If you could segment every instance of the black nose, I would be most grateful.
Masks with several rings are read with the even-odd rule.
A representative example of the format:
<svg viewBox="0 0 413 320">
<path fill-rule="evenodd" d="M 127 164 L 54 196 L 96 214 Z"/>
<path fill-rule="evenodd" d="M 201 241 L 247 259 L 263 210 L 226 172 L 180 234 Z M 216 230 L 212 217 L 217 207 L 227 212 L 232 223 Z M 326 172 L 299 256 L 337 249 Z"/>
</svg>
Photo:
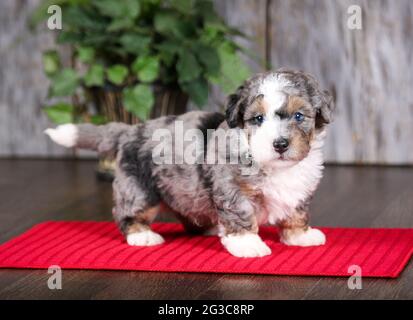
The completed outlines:
<svg viewBox="0 0 413 320">
<path fill-rule="evenodd" d="M 285 152 L 288 148 L 289 144 L 288 140 L 284 138 L 278 138 L 280 139 L 276 139 L 273 144 L 275 151 L 276 151 L 281 154 Z"/>
</svg>

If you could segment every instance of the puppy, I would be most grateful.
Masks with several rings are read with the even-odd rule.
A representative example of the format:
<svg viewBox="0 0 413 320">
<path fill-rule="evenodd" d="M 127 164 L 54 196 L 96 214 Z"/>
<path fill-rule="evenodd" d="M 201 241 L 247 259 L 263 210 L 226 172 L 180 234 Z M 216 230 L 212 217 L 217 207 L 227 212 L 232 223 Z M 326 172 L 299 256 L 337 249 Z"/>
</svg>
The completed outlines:
<svg viewBox="0 0 413 320">
<path fill-rule="evenodd" d="M 114 183 L 114 218 L 129 245 L 140 246 L 158 245 L 164 242 L 162 236 L 152 231 L 150 227 L 163 202 L 177 213 L 187 230 L 219 235 L 223 246 L 233 255 L 239 257 L 260 257 L 268 255 L 272 252 L 258 234 L 259 225 L 268 224 L 279 226 L 280 239 L 285 245 L 300 246 L 313 246 L 322 245 L 327 241 L 322 231 L 309 227 L 308 210 L 309 202 L 322 176 L 323 166 L 322 146 L 333 109 L 332 98 L 328 92 L 321 90 L 313 77 L 303 72 L 287 70 L 257 74 L 248 80 L 229 97 L 225 114 L 196 111 L 177 116 L 166 116 L 133 126 L 118 123 L 96 126 L 89 124 L 65 124 L 45 131 L 55 142 L 66 147 L 75 147 L 96 150 L 99 154 L 115 155 L 117 165 Z M 200 151 L 195 157 L 195 162 L 184 161 L 188 147 Z M 188 141 L 186 134 L 196 132 L 202 138 Z M 226 134 L 223 143 L 218 141 L 222 133 Z M 169 159 L 163 162 L 158 158 Z"/>
</svg>

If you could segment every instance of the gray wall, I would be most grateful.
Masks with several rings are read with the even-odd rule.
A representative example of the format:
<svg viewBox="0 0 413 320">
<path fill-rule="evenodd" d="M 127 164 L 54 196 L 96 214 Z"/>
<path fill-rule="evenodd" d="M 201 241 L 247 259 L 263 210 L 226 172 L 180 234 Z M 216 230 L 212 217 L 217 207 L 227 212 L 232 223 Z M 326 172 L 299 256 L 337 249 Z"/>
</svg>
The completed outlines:
<svg viewBox="0 0 413 320">
<path fill-rule="evenodd" d="M 35 0 L 0 1 L 0 156 L 52 156 L 71 155 L 70 151 L 65 150 L 47 141 L 42 131 L 49 123 L 40 109 L 47 92 L 47 80 L 42 71 L 41 50 L 53 47 L 53 36 L 50 31 L 32 35 L 28 30 L 26 24 L 27 16 L 39 1 Z"/>
<path fill-rule="evenodd" d="M 284 67 L 300 68 L 314 74 L 324 86 L 336 92 L 337 112 L 335 122 L 331 128 L 326 150 L 326 159 L 331 162 L 358 163 L 413 164 L 413 74 L 411 64 L 413 56 L 413 1 L 407 0 L 388 1 L 366 0 L 341 0 L 337 1 L 323 0 L 216 0 L 217 8 L 230 24 L 240 27 L 253 39 L 253 43 L 241 40 L 265 62 L 270 62 L 273 68 Z M 53 31 L 46 31 L 40 34 L 30 34 L 25 27 L 25 18 L 39 0 L 0 1 L 0 156 L 71 156 L 72 152 L 50 144 L 41 132 L 49 123 L 41 111 L 41 103 L 46 95 L 47 81 L 41 70 L 41 50 L 53 46 Z M 363 10 L 363 30 L 349 30 L 347 26 L 347 7 L 353 4 L 359 4 Z M 216 109 L 223 104 L 224 96 L 214 88 L 210 98 L 211 104 L 210 109 Z M 259 63 L 246 59 L 254 71 L 264 70 Z"/>
</svg>

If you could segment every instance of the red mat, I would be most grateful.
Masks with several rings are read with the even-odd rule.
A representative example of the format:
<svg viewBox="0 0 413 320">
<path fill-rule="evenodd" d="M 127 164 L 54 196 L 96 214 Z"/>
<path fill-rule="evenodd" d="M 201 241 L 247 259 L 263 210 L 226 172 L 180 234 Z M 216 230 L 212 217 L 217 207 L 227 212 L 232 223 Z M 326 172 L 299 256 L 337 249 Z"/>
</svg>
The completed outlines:
<svg viewBox="0 0 413 320">
<path fill-rule="evenodd" d="M 322 276 L 349 276 L 348 268 L 352 265 L 360 265 L 364 277 L 397 277 L 407 263 L 413 251 L 413 229 L 361 229 L 339 228 L 320 228 L 327 235 L 327 244 L 319 247 L 291 247 L 280 244 L 275 227 L 262 227 L 260 233 L 263 239 L 272 248 L 272 254 L 262 258 L 236 258 L 227 253 L 220 243 L 218 237 L 196 236 L 187 235 L 179 224 L 154 224 L 153 229 L 163 235 L 166 241 L 164 244 L 152 247 L 133 247 L 127 245 L 113 222 L 47 222 L 35 226 L 25 233 L 0 246 L 0 268 L 47 268 L 52 265 L 58 265 L 64 269 L 138 270 L 145 271 L 233 273 L 285 275 Z"/>
</svg>

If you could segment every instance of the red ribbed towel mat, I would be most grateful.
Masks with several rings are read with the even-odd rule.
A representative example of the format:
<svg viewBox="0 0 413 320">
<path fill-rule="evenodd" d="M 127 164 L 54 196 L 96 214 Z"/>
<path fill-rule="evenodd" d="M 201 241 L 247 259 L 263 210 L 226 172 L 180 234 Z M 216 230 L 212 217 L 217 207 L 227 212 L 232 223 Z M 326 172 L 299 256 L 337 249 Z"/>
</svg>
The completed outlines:
<svg viewBox="0 0 413 320">
<path fill-rule="evenodd" d="M 262 227 L 259 233 L 272 250 L 272 254 L 262 258 L 237 258 L 230 255 L 222 246 L 218 238 L 214 236 L 197 236 L 186 234 L 181 225 L 172 223 L 158 223 L 153 225 L 153 230 L 163 235 L 166 243 L 151 247 L 129 247 L 113 222 L 46 222 L 35 226 L 30 230 L 0 246 L 0 268 L 47 268 L 52 265 L 57 265 L 64 269 L 125 270 L 177 272 L 195 272 L 317 276 L 349 276 L 355 271 L 350 266 L 354 265 L 359 266 L 363 277 L 397 277 L 408 262 L 413 252 L 413 229 L 369 229 L 347 228 L 320 228 L 327 236 L 327 245 L 317 247 L 294 247 L 283 245 L 279 240 L 276 227 Z"/>
</svg>

